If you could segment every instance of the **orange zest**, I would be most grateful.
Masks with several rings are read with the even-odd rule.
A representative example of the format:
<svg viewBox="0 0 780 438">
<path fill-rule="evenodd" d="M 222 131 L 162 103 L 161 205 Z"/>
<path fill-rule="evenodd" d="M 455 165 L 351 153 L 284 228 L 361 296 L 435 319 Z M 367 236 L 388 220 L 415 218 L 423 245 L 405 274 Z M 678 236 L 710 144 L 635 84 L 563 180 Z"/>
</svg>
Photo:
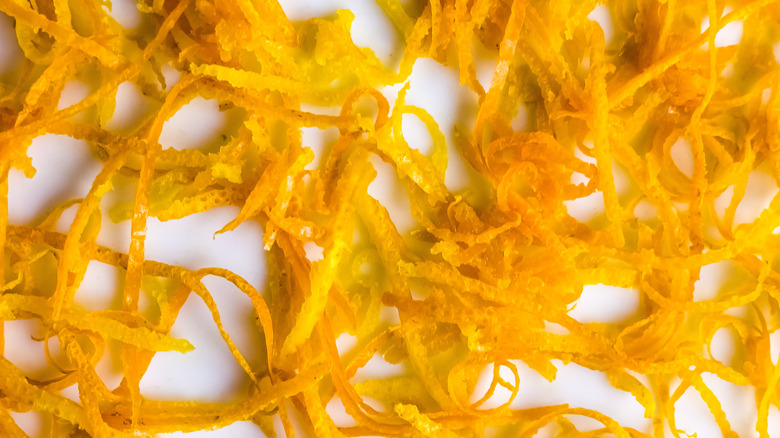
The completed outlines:
<svg viewBox="0 0 780 438">
<path fill-rule="evenodd" d="M 751 433 L 770 438 L 770 411 L 780 407 L 780 363 L 769 339 L 780 327 L 780 198 L 775 194 L 757 216 L 745 216 L 752 180 L 765 178 L 780 186 L 780 0 L 685 1 L 376 0 L 400 40 L 398 65 L 390 65 L 353 41 L 351 10 L 292 23 L 276 0 L 138 0 L 142 25 L 123 29 L 100 1 L 0 0 L 0 11 L 12 20 L 22 63 L 0 77 L 0 321 L 28 320 L 40 325 L 47 356 L 59 377 L 39 382 L 0 354 L 0 435 L 26 437 L 10 412 L 39 412 L 51 426 L 51 436 L 131 437 L 222 428 L 239 421 L 253 422 L 268 436 L 482 437 L 487 435 L 531 437 L 548 425 L 559 436 L 687 436 L 677 424 L 676 404 L 688 390 L 698 393 L 724 437 Z M 247 379 L 231 403 L 147 399 L 139 385 L 157 351 L 191 352 L 192 343 L 169 335 L 183 305 L 193 293 L 204 302 L 221 337 Z M 147 221 L 178 219 L 223 206 L 236 207 L 236 217 L 214 233 L 230 233 L 247 220 L 261 224 L 269 282 L 260 290 L 224 266 L 192 270 L 145 257 Z M 9 171 L 36 174 L 28 150 L 33 139 L 49 132 L 87 141 L 102 167 L 83 199 L 68 199 L 30 223 L 9 223 Z M 632 396 L 643 409 L 647 427 L 642 431 L 596 410 L 564 403 L 531 407 L 522 390 L 524 367 L 553 383 L 560 366 L 571 363 L 602 373 L 611 386 Z M 476 103 L 475 113 L 451 129 L 408 99 L 415 63 L 425 57 L 451 69 Z M 243 119 L 213 147 L 197 149 L 163 148 L 159 140 L 165 123 L 195 97 L 217 100 L 223 109 L 239 108 Z M 261 340 L 262 362 L 249 361 L 225 328 L 205 276 L 223 277 L 250 299 Z M 587 285 L 599 284 L 637 291 L 639 308 L 621 321 L 582 323 L 570 315 Z M 73 302 L 91 260 L 117 267 L 123 276 L 118 307 L 90 312 Z M 393 168 L 414 222 L 411 232 L 400 233 L 389 209 L 369 194 L 376 158 Z M 708 377 L 753 389 L 757 419 L 750 432 L 732 424 Z M 130 128 L 111 128 L 118 87 L 127 81 L 142 91 L 153 109 Z M 131 223 L 130 246 L 119 252 L 98 244 L 101 216 Z M 702 287 L 702 267 L 728 261 L 741 272 L 705 299 L 693 295 Z M 120 178 L 132 179 L 137 189 L 125 208 L 101 212 L 100 203 Z M 319 157 L 300 133 L 307 127 L 338 129 L 338 136 Z M 96 371 L 99 359 L 116 352 L 124 380 L 109 389 Z M 418 119 L 431 136 L 431 153 L 423 153 L 405 135 L 404 116 Z M 75 105 L 57 107 L 64 88 L 73 79 L 89 82 L 91 93 Z M 358 378 L 376 356 L 405 370 L 401 375 Z M 722 329 L 734 340 L 734 359 L 719 359 L 712 352 L 713 340 Z M 464 161 L 466 188 L 452 191 L 446 176 L 455 161 Z M 738 44 L 721 45 L 722 30 L 739 22 L 745 32 Z M 598 6 L 608 12 L 613 27 L 608 33 L 588 15 Z M 586 219 L 573 213 L 573 205 L 588 196 L 597 212 Z M 495 63 L 491 83 L 480 82 L 477 68 L 485 57 Z M 55 232 L 55 224 L 71 206 L 77 211 L 67 233 Z M 589 417 L 601 426 L 586 432 L 578 431 L 575 417 Z M 160 307 L 154 318 L 138 310 L 144 296 Z M 329 404 L 340 401 L 351 423 L 332 417 Z M 340 352 L 336 339 L 353 336 L 355 348 Z M 322 259 L 309 260 L 306 245 L 322 248 Z M 0 353 L 13 348 L 0 326 Z M 48 344 L 57 340 L 63 353 L 51 358 Z M 78 403 L 61 393 L 77 384 Z M 180 79 L 167 84 L 165 70 L 177 70 Z M 685 165 L 674 156 L 681 147 L 691 158 Z M 521 111 L 527 114 L 526 126 L 512 126 Z M 336 107 L 339 111 L 316 113 L 314 107 Z M 396 310 L 398 321 L 381 316 Z M 489 384 L 477 385 L 486 371 Z"/>
</svg>

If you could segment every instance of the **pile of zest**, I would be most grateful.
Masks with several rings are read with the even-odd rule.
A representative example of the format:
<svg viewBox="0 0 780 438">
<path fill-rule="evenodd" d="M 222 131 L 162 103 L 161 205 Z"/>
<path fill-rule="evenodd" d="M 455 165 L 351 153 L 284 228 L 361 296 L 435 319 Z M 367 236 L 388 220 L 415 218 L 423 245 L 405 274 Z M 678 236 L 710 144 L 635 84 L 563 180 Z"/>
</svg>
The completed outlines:
<svg viewBox="0 0 780 438">
<path fill-rule="evenodd" d="M 670 0 L 555 1 L 509 0 L 376 0 L 398 36 L 397 61 L 391 66 L 352 41 L 350 10 L 292 23 L 275 0 L 139 0 L 140 25 L 128 30 L 111 18 L 105 1 L 1 0 L 0 11 L 10 17 L 23 60 L 14 71 L 0 75 L 0 320 L 34 320 L 46 346 L 58 342 L 62 354 L 49 358 L 59 377 L 38 382 L 0 353 L 0 430 L 5 437 L 27 437 L 10 412 L 40 412 L 56 437 L 133 437 L 221 428 L 238 421 L 254 422 L 267 436 L 483 437 L 489 435 L 531 437 L 552 423 L 556 436 L 687 436 L 676 426 L 675 404 L 688 389 L 699 393 L 724 437 L 738 437 L 719 400 L 702 376 L 706 373 L 755 391 L 756 432 L 769 438 L 768 414 L 779 406 L 780 366 L 770 353 L 770 336 L 780 325 L 779 197 L 750 222 L 734 221 L 751 175 L 759 171 L 777 182 L 780 175 L 780 70 L 773 50 L 780 36 L 780 1 L 692 1 Z M 192 351 L 191 342 L 168 335 L 182 307 L 193 293 L 207 305 L 223 340 L 248 378 L 231 403 L 150 400 L 138 386 L 157 351 Z M 220 206 L 233 206 L 238 214 L 217 233 L 229 233 L 246 220 L 261 223 L 268 281 L 260 290 L 235 273 L 221 267 L 193 270 L 145 258 L 147 220 L 176 220 Z M 34 137 L 55 133 L 85 141 L 102 167 L 84 198 L 66 200 L 29 224 L 8 223 L 9 171 L 36 174 L 27 151 Z M 560 365 L 572 363 L 604 374 L 612 386 L 633 396 L 644 409 L 648 430 L 637 430 L 595 410 L 561 404 L 522 408 L 519 363 L 553 383 Z M 426 57 L 452 70 L 477 103 L 468 120 L 448 129 L 422 108 L 405 103 L 414 64 Z M 213 99 L 240 121 L 215 143 L 200 149 L 163 148 L 158 141 L 165 122 L 195 98 Z M 249 363 L 225 329 L 205 276 L 226 278 L 252 301 L 262 360 Z M 636 289 L 640 296 L 637 312 L 617 323 L 581 323 L 569 315 L 587 284 Z M 116 266 L 122 274 L 116 308 L 89 312 L 73 302 L 91 260 Z M 387 208 L 367 193 L 377 157 L 394 168 L 415 225 L 400 234 Z M 129 82 L 144 94 L 150 109 L 131 126 L 110 128 L 119 85 Z M 708 300 L 693 300 L 702 267 L 725 260 L 740 266 L 741 276 Z M 97 244 L 102 215 L 131 223 L 130 246 L 122 252 Z M 125 207 L 101 212 L 100 202 L 119 179 L 132 181 L 136 191 Z M 300 133 L 308 128 L 337 128 L 338 135 L 317 160 Z M 433 141 L 427 154 L 405 140 L 403 117 L 419 118 Z M 375 356 L 404 368 L 404 374 L 356 381 L 355 376 Z M 115 389 L 105 387 L 95 365 L 114 350 L 124 378 Z M 593 195 L 603 204 L 603 212 L 584 222 L 569 214 L 568 202 Z M 735 341 L 734 359 L 725 364 L 710 353 L 713 335 L 724 328 Z M 463 189 L 451 190 L 445 182 L 449 153 L 466 163 L 468 180 Z M 65 85 L 74 79 L 90 85 L 90 94 L 74 105 L 58 107 Z M 745 31 L 738 45 L 716 46 L 717 31 L 739 20 Z M 692 169 L 681 170 L 670 151 L 681 138 L 690 150 Z M 477 57 L 496 60 L 489 87 L 477 79 Z M 612 20 L 611 38 L 588 15 L 597 7 L 606 8 Z M 337 398 L 354 422 L 338 425 L 325 408 Z M 344 334 L 356 337 L 356 347 L 340 355 L 335 340 Z M 590 417 L 601 426 L 586 432 L 576 430 L 573 417 Z M 66 234 L 54 229 L 65 210 L 77 210 Z M 309 261 L 303 246 L 313 243 L 324 249 L 322 259 Z M 486 393 L 474 389 L 486 366 L 493 376 Z M 159 311 L 150 317 L 138 309 L 144 294 Z M 521 132 L 511 126 L 519 111 L 527 111 L 527 125 Z M 392 105 L 381 91 L 394 84 L 398 93 Z M 387 307 L 398 311 L 398 322 L 379 317 Z M 176 83 L 166 83 L 165 69 L 179 72 Z M 61 393 L 76 384 L 78 403 Z M 338 107 L 340 111 L 311 112 L 315 107 Z M 637 215 L 640 203 L 655 213 Z"/>
</svg>

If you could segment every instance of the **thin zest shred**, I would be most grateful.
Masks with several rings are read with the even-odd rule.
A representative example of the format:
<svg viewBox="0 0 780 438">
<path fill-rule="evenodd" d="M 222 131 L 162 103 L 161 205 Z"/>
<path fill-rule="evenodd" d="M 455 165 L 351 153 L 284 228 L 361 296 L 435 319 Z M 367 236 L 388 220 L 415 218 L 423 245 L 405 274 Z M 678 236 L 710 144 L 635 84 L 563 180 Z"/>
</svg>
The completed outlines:
<svg viewBox="0 0 780 438">
<path fill-rule="evenodd" d="M 12 412 L 37 412 L 55 437 L 133 437 L 221 428 L 239 421 L 253 422 L 267 436 L 483 437 L 487 435 L 531 437 L 545 427 L 555 436 L 682 437 L 675 405 L 689 389 L 699 394 L 722 436 L 778 436 L 769 415 L 780 407 L 780 366 L 769 339 L 780 327 L 780 248 L 780 198 L 775 194 L 758 215 L 745 219 L 751 181 L 762 177 L 780 185 L 780 0 L 688 1 L 376 0 L 401 42 L 388 63 L 352 41 L 350 10 L 292 23 L 276 0 L 139 0 L 140 25 L 125 29 L 110 16 L 110 1 L 0 0 L 0 13 L 12 24 L 22 61 L 0 75 L 0 321 L 34 322 L 54 374 L 42 380 L 0 354 L 0 436 L 28 437 Z M 153 400 L 142 394 L 140 383 L 157 351 L 190 352 L 194 345 L 169 334 L 186 300 L 193 294 L 204 302 L 221 337 L 247 378 L 230 403 Z M 268 283 L 260 290 L 224 267 L 193 270 L 145 258 L 147 220 L 175 220 L 222 206 L 234 206 L 236 217 L 215 233 L 229 233 L 245 221 L 262 225 Z M 9 223 L 9 172 L 36 173 L 28 149 L 33 139 L 49 132 L 86 141 L 103 167 L 82 199 L 67 199 L 31 223 Z M 523 387 L 528 371 L 554 383 L 558 369 L 569 362 L 602 373 L 611 386 L 635 399 L 646 420 L 638 427 L 587 406 L 542 405 Z M 477 110 L 448 128 L 422 107 L 408 104 L 413 66 L 425 57 L 453 70 Z M 194 98 L 216 99 L 223 111 L 239 110 L 241 120 L 214 144 L 198 149 L 160 146 L 163 124 Z M 223 277 L 250 299 L 263 360 L 249 360 L 229 335 L 205 276 Z M 637 310 L 617 322 L 582 323 L 570 315 L 588 284 L 634 289 L 640 297 Z M 86 310 L 73 301 L 91 260 L 115 266 L 123 275 L 116 308 Z M 414 222 L 411 232 L 401 234 L 388 209 L 368 193 L 376 157 L 394 169 Z M 731 424 L 711 376 L 754 391 L 755 425 Z M 128 82 L 142 92 L 151 109 L 129 127 L 111 127 L 119 85 Z M 131 223 L 130 246 L 122 253 L 99 244 L 103 216 Z M 701 268 L 722 262 L 741 272 L 703 298 L 695 296 L 707 274 Z M 339 135 L 320 155 L 302 140 L 302 128 L 334 128 Z M 135 197 L 110 211 L 101 210 L 101 202 L 119 180 L 134 182 Z M 426 155 L 405 134 L 405 118 L 416 117 L 430 134 L 433 149 Z M 405 370 L 401 374 L 368 378 L 358 376 L 376 356 Z M 76 80 L 90 85 L 90 95 L 74 105 L 59 106 L 65 85 Z M 124 377 L 115 389 L 105 386 L 97 362 L 110 355 Z M 734 358 L 715 357 L 712 339 L 724 329 L 734 341 Z M 464 189 L 451 191 L 447 176 L 454 161 L 465 162 Z M 739 22 L 744 32 L 737 45 L 719 44 L 718 32 Z M 66 234 L 55 231 L 62 214 L 73 206 L 77 211 Z M 575 214 L 572 206 L 584 198 L 594 199 L 590 218 Z M 490 84 L 478 80 L 486 59 L 495 64 Z M 336 340 L 346 334 L 355 338 L 355 348 L 341 352 Z M 312 243 L 323 249 L 322 259 L 311 261 L 303 248 Z M 0 323 L 0 353 L 15 347 Z M 588 15 L 599 7 L 609 23 L 609 32 Z M 588 417 L 600 426 L 580 432 L 576 417 Z M 333 415 L 329 406 L 338 399 L 351 421 Z M 157 303 L 157 314 L 140 310 L 142 298 Z M 674 153 L 688 147 L 692 163 L 681 164 Z M 77 384 L 78 402 L 61 392 Z M 316 106 L 341 108 L 333 113 L 314 113 Z M 398 311 L 398 321 L 383 317 L 389 307 Z M 490 384 L 477 384 L 486 371 Z"/>
</svg>

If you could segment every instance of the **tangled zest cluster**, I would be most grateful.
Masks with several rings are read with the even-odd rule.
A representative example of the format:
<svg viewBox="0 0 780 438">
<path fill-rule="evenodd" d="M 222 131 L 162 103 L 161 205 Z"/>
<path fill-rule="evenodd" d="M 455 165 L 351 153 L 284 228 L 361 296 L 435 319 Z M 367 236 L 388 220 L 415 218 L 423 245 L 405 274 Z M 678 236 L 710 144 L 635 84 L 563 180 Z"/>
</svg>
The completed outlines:
<svg viewBox="0 0 780 438">
<path fill-rule="evenodd" d="M 63 351 L 58 378 L 38 382 L 0 354 L 0 430 L 3 436 L 25 437 L 10 412 L 35 411 L 50 419 L 53 437 L 130 437 L 219 428 L 240 421 L 253 421 L 267 436 L 286 436 L 483 437 L 488 429 L 500 436 L 530 437 L 551 423 L 559 436 L 682 436 L 675 423 L 675 404 L 688 389 L 699 393 L 725 437 L 751 432 L 735 431 L 703 374 L 752 388 L 755 394 L 755 433 L 769 438 L 768 412 L 779 405 L 780 368 L 770 353 L 770 335 L 780 324 L 779 197 L 751 221 L 734 221 L 752 174 L 780 178 L 780 70 L 773 49 L 780 36 L 780 1 L 609 0 L 607 4 L 615 30 L 609 42 L 598 23 L 587 18 L 598 1 L 474 0 L 377 0 L 402 42 L 400 62 L 390 67 L 352 41 L 350 11 L 293 23 L 275 0 L 138 0 L 143 24 L 128 30 L 112 19 L 102 1 L 0 0 L 0 10 L 11 18 L 24 60 L 15 75 L 4 75 L 0 95 L 0 318 L 39 323 L 46 344 L 57 342 Z M 230 351 L 251 382 L 229 404 L 151 400 L 138 386 L 156 352 L 192 350 L 191 342 L 168 335 L 184 303 L 193 293 L 203 300 Z M 146 221 L 178 219 L 223 205 L 241 212 L 219 232 L 228 233 L 247 220 L 261 224 L 269 280 L 261 290 L 224 267 L 194 270 L 145 258 Z M 86 141 L 103 166 L 85 198 L 68 200 L 29 224 L 8 223 L 8 173 L 13 169 L 35 174 L 27 149 L 33 139 L 49 132 Z M 636 430 L 598 411 L 563 404 L 516 409 L 520 362 L 552 383 L 560 363 L 572 363 L 603 373 L 614 387 L 631 395 L 644 407 L 648 430 Z M 413 64 L 427 57 L 453 70 L 479 103 L 473 121 L 445 135 L 429 112 L 404 102 Z M 218 100 L 221 110 L 240 109 L 240 124 L 208 149 L 163 148 L 158 141 L 165 122 L 196 97 Z M 205 276 L 223 277 L 250 298 L 262 338 L 263 361 L 250 364 L 224 328 Z M 637 289 L 641 301 L 634 315 L 614 323 L 581 323 L 569 315 L 587 284 Z M 73 302 L 91 260 L 116 266 L 122 274 L 119 307 L 89 312 Z M 415 223 L 411 232 L 400 234 L 387 209 L 366 192 L 376 173 L 370 159 L 377 156 L 396 170 Z M 142 91 L 154 108 L 132 127 L 110 128 L 119 85 L 128 81 Z M 743 271 L 740 279 L 705 301 L 693 297 L 702 266 L 731 260 Z M 119 252 L 97 244 L 102 214 L 131 222 L 131 246 Z M 118 177 L 135 181 L 136 192 L 127 211 L 101 211 L 100 203 Z M 338 128 L 338 137 L 315 167 L 313 150 L 300 137 L 304 127 Z M 355 382 L 354 376 L 376 355 L 405 366 L 405 374 Z M 432 152 L 424 154 L 404 139 L 403 115 L 418 117 L 433 138 Z M 469 185 L 455 192 L 445 184 L 449 148 L 468 164 Z M 117 388 L 107 388 L 95 366 L 116 345 L 123 378 Z M 603 203 L 603 213 L 585 222 L 570 215 L 567 202 L 589 196 Z M 714 334 L 725 328 L 733 335 L 736 353 L 731 361 L 716 360 L 709 351 Z M 72 106 L 57 107 L 66 82 L 78 79 L 94 86 L 88 96 Z M 498 59 L 488 90 L 477 79 L 475 61 L 478 52 Z M 717 31 L 737 20 L 745 31 L 738 45 L 716 45 Z M 324 408 L 337 397 L 354 423 L 337 425 Z M 690 150 L 692 167 L 679 166 L 670 153 L 681 138 Z M 67 234 L 53 227 L 66 209 L 78 208 Z M 602 426 L 579 433 L 571 421 L 576 416 L 593 418 Z M 356 348 L 340 355 L 335 339 L 346 333 L 356 338 Z M 484 396 L 474 388 L 486 365 L 494 376 Z M 310 241 L 323 248 L 323 258 L 310 262 L 303 247 Z M 152 318 L 138 311 L 144 294 L 160 309 Z M 528 112 L 528 126 L 521 132 L 511 127 L 519 108 Z M 378 316 L 384 307 L 397 308 L 400 322 L 392 325 Z M 403 83 L 392 106 L 379 89 Z M 310 112 L 311 105 L 341 107 L 337 115 Z M 177 83 L 165 83 L 165 68 L 179 71 Z M 76 383 L 78 403 L 60 393 Z"/>
</svg>

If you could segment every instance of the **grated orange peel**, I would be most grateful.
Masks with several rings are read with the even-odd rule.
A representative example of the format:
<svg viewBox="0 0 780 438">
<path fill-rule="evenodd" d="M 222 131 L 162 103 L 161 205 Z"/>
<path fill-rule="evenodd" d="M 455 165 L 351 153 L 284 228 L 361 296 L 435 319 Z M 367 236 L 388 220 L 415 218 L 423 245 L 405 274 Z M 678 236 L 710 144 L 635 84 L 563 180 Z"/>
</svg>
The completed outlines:
<svg viewBox="0 0 780 438">
<path fill-rule="evenodd" d="M 272 437 L 277 415 L 286 436 L 295 436 L 292 410 L 301 420 L 297 432 L 315 436 L 481 437 L 489 427 L 511 436 L 531 437 L 548 424 L 557 424 L 557 436 L 682 436 L 676 425 L 675 404 L 690 387 L 701 396 L 723 436 L 738 436 L 703 373 L 755 390 L 756 433 L 769 438 L 769 409 L 778 407 L 779 364 L 771 354 L 770 335 L 779 328 L 778 196 L 752 222 L 734 223 L 752 172 L 768 173 L 777 186 L 780 162 L 780 69 L 772 51 L 780 38 L 780 2 L 773 0 L 679 2 L 675 0 L 605 2 L 615 26 L 611 41 L 589 16 L 598 1 L 460 0 L 376 0 L 402 40 L 403 55 L 397 68 L 383 64 L 371 50 L 357 46 L 351 38 L 352 11 L 292 23 L 276 1 L 138 0 L 144 24 L 136 30 L 122 28 L 97 1 L 2 0 L 0 10 L 12 18 L 23 61 L 14 73 L 0 76 L 0 273 L 0 319 L 35 321 L 62 346 L 67 363 L 58 379 L 37 382 L 4 356 L 0 357 L 0 428 L 5 436 L 26 437 L 8 411 L 36 411 L 52 419 L 51 436 L 123 437 L 218 428 L 248 420 Z M 182 306 L 191 293 L 202 298 L 226 344 L 251 385 L 230 404 L 149 400 L 138 387 L 156 351 L 191 351 L 191 343 L 168 335 Z M 221 206 L 235 206 L 241 212 L 218 232 L 228 233 L 247 220 L 262 224 L 269 282 L 261 292 L 232 271 L 218 267 L 194 271 L 145 258 L 147 218 L 170 221 Z M 88 141 L 103 166 L 84 199 L 68 200 L 31 224 L 10 224 L 8 217 L 8 174 L 12 168 L 35 174 L 27 149 L 34 137 L 53 132 Z M 632 395 L 652 420 L 648 430 L 637 430 L 594 410 L 563 405 L 515 408 L 522 384 L 519 361 L 552 382 L 559 363 L 572 363 L 604 373 L 611 385 Z M 406 83 L 416 61 L 428 57 L 451 68 L 479 101 L 474 122 L 446 134 L 426 110 L 406 103 L 407 82 L 391 105 L 379 88 Z M 198 95 L 245 111 L 244 121 L 216 150 L 164 149 L 159 142 L 163 124 Z M 230 337 L 203 277 L 209 275 L 225 278 L 251 299 L 266 361 L 250 364 Z M 616 323 L 580 323 L 568 314 L 588 284 L 638 289 L 641 303 L 634 316 Z M 124 276 L 122 308 L 86 312 L 72 300 L 93 260 L 119 267 Z M 376 174 L 369 161 L 375 155 L 394 168 L 405 189 L 416 228 L 401 235 L 386 207 L 366 193 Z M 107 124 L 115 110 L 117 89 L 124 81 L 133 83 L 154 102 L 154 112 L 131 128 L 116 131 Z M 708 301 L 693 299 L 703 265 L 733 261 L 744 270 L 746 281 Z M 131 244 L 124 253 L 97 244 L 101 215 L 131 222 Z M 338 128 L 338 137 L 318 167 L 309 169 L 315 154 L 299 135 L 301 127 Z M 472 186 L 455 192 L 446 185 L 447 134 L 453 134 L 454 149 L 469 166 Z M 101 211 L 98 204 L 121 175 L 138 182 L 134 200 L 123 211 Z M 123 381 L 116 389 L 107 388 L 95 369 L 109 342 L 120 345 Z M 407 374 L 355 382 L 354 376 L 376 355 L 407 366 Z M 433 138 L 433 152 L 424 155 L 404 138 L 403 115 L 418 117 Z M 709 350 L 716 332 L 724 327 L 734 333 L 740 359 L 721 363 Z M 603 214 L 588 222 L 570 215 L 567 202 L 596 194 L 603 199 Z M 88 77 L 93 91 L 78 104 L 56 107 L 66 82 Z M 476 77 L 477 48 L 497 59 L 489 88 Z M 716 33 L 739 20 L 746 31 L 738 45 L 719 47 Z M 671 150 L 680 137 L 690 144 L 693 168 L 687 173 L 676 164 Z M 337 425 L 325 407 L 338 397 L 355 425 Z M 160 315 L 152 321 L 138 311 L 142 293 L 159 303 Z M 65 209 L 79 206 L 67 234 L 52 229 Z M 335 340 L 346 332 L 358 339 L 354 351 L 340 355 Z M 588 432 L 577 431 L 572 416 L 587 416 L 604 426 Z M 528 109 L 529 127 L 517 132 L 511 123 L 521 105 Z M 493 375 L 485 394 L 476 394 L 477 377 L 487 365 Z M 401 322 L 390 325 L 379 317 L 382 307 L 396 307 Z M 310 262 L 303 246 L 310 241 L 323 248 L 323 259 Z M 342 107 L 338 115 L 314 114 L 304 104 Z M 484 407 L 500 387 L 511 394 L 493 407 Z M 180 81 L 167 85 L 162 68 L 178 69 Z M 60 390 L 77 384 L 80 402 L 63 397 Z M 655 207 L 655 218 L 636 215 L 640 202 Z M 375 102 L 374 118 L 358 107 L 362 98 Z M 716 205 L 727 190 L 733 192 L 722 212 Z M 629 181 L 627 190 L 618 190 L 616 171 Z M 564 328 L 565 335 L 545 329 L 549 322 Z M 42 277 L 55 279 L 53 288 L 42 288 Z M 583 175 L 588 183 L 572 184 L 574 173 Z M 0 352 L 10 347 L 0 335 Z"/>
</svg>

